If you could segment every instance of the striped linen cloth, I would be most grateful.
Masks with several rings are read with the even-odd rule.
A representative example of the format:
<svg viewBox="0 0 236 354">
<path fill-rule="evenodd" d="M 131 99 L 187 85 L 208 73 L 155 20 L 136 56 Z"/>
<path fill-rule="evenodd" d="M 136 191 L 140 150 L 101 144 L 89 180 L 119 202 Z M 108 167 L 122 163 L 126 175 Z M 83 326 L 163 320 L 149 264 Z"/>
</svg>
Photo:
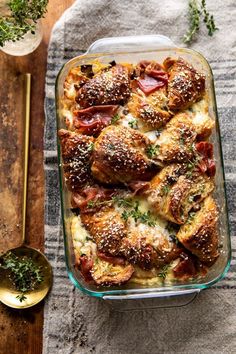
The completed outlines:
<svg viewBox="0 0 236 354">
<path fill-rule="evenodd" d="M 216 32 L 213 38 L 207 37 L 205 28 L 201 29 L 197 40 L 191 47 L 201 52 L 209 60 L 214 74 L 226 174 L 233 256 L 230 270 L 225 278 L 210 289 L 201 292 L 194 302 L 184 308 L 163 309 L 122 313 L 110 311 L 103 301 L 84 295 L 71 284 L 66 273 L 61 222 L 56 144 L 56 123 L 54 97 L 55 78 L 63 63 L 73 57 L 83 53 L 94 40 L 103 37 L 159 33 L 170 37 L 177 45 L 182 46 L 182 38 L 188 25 L 187 18 L 187 0 L 172 0 L 160 1 L 150 0 L 146 2 L 139 0 L 122 1 L 106 0 L 80 0 L 75 2 L 71 8 L 66 11 L 54 27 L 48 51 L 48 64 L 46 82 L 46 97 L 45 102 L 46 116 L 44 153 L 45 161 L 46 192 L 45 197 L 45 252 L 54 269 L 54 284 L 51 292 L 45 303 L 43 340 L 43 354 L 74 354 L 101 353 L 105 354 L 132 353 L 236 353 L 236 285 L 235 281 L 236 259 L 236 147 L 236 84 L 236 43 L 234 23 L 236 16 L 235 0 L 226 0 L 222 2 L 211 0 L 207 1 L 209 9 L 215 16 L 216 23 L 220 30 Z"/>
</svg>

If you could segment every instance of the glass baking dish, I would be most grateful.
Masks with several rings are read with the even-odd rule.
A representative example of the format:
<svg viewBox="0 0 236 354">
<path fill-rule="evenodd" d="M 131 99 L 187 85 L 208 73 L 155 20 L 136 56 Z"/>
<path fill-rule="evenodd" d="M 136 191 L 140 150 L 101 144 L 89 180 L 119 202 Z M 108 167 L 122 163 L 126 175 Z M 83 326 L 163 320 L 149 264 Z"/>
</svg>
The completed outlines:
<svg viewBox="0 0 236 354">
<path fill-rule="evenodd" d="M 85 54 L 74 58 L 67 62 L 61 69 L 57 77 L 56 88 L 57 129 L 66 128 L 61 110 L 62 106 L 61 99 L 63 96 L 63 83 L 68 73 L 72 68 L 82 64 L 88 64 L 97 59 L 103 63 L 108 63 L 112 61 L 137 63 L 141 60 L 155 60 L 161 62 L 168 56 L 178 57 L 181 56 L 206 75 L 206 86 L 209 97 L 209 113 L 215 121 L 215 128 L 210 139 L 214 146 L 214 154 L 216 162 L 216 188 L 214 194 L 218 204 L 220 212 L 219 227 L 221 251 L 220 255 L 217 261 L 208 272 L 206 276 L 200 279 L 183 282 L 179 281 L 170 285 L 162 286 L 150 286 L 150 287 L 129 283 L 123 286 L 107 288 L 94 286 L 85 282 L 80 273 L 74 266 L 75 262 L 70 225 L 70 221 L 73 214 L 70 205 L 70 193 L 67 189 L 64 182 L 60 146 L 58 142 L 58 157 L 60 182 L 61 205 L 64 236 L 65 252 L 67 268 L 69 277 L 74 285 L 81 290 L 90 295 L 108 300 L 116 300 L 158 298 L 162 307 L 166 303 L 177 305 L 185 304 L 193 299 L 200 290 L 207 288 L 221 279 L 226 273 L 229 267 L 231 253 L 229 229 L 228 222 L 224 172 L 219 125 L 217 114 L 213 77 L 211 69 L 206 59 L 199 53 L 189 49 L 176 47 L 172 41 L 167 37 L 156 35 L 150 36 L 126 37 L 108 38 L 102 39 L 93 43 Z"/>
</svg>

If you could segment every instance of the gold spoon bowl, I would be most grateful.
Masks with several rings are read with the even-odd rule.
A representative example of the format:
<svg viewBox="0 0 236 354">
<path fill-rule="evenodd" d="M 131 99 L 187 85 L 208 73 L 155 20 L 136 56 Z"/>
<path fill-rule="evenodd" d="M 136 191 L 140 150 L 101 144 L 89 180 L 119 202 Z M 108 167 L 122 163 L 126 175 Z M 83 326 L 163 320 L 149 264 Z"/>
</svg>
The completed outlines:
<svg viewBox="0 0 236 354">
<path fill-rule="evenodd" d="M 33 248 L 25 246 L 21 246 L 10 250 L 10 252 L 20 258 L 25 257 L 30 258 L 41 269 L 41 273 L 43 281 L 30 291 L 25 292 L 26 299 L 21 302 L 16 296 L 23 294 L 16 290 L 14 286 L 10 277 L 10 271 L 2 268 L 0 268 L 0 298 L 1 302 L 8 306 L 13 308 L 20 309 L 27 308 L 35 305 L 41 301 L 47 294 L 51 286 L 52 280 L 52 269 L 46 257 L 39 251 Z"/>
</svg>

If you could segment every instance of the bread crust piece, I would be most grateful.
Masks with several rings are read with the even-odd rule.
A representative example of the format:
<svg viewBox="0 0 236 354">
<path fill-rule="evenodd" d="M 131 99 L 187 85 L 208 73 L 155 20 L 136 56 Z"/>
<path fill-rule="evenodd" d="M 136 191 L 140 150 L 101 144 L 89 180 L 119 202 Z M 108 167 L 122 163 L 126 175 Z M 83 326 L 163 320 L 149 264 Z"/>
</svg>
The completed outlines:
<svg viewBox="0 0 236 354">
<path fill-rule="evenodd" d="M 101 208 L 95 212 L 94 211 L 90 212 L 81 213 L 81 220 L 85 227 L 88 231 L 96 244 L 99 251 L 115 256 L 120 254 L 120 246 L 122 238 L 126 237 L 127 231 L 124 222 L 121 217 L 117 212 L 114 207 L 108 205 Z"/>
<path fill-rule="evenodd" d="M 94 145 L 93 156 L 92 173 L 95 179 L 96 179 L 103 183 L 112 184 L 129 182 L 135 180 L 150 180 L 153 175 L 154 175 L 157 168 L 151 160 L 147 158 L 146 151 L 147 147 L 149 144 L 149 140 L 142 134 L 132 129 L 115 126 L 109 126 L 103 130 L 97 139 Z"/>
<path fill-rule="evenodd" d="M 105 286 L 119 285 L 124 283 L 128 281 L 131 277 L 134 271 L 134 269 L 132 265 L 128 264 L 121 266 L 123 265 L 114 265 L 110 263 L 97 259 L 91 270 L 91 275 L 97 286 L 98 285 L 107 285 Z"/>
<path fill-rule="evenodd" d="M 173 164 L 163 168 L 161 172 L 154 177 L 149 184 L 149 189 L 145 190 L 145 195 L 147 195 L 148 201 L 156 213 L 159 214 L 169 221 L 179 224 L 184 224 L 188 217 L 190 210 L 196 206 L 214 190 L 214 183 L 212 179 L 196 170 L 190 175 L 188 175 L 189 171 L 187 165 L 179 164 Z"/>
<path fill-rule="evenodd" d="M 128 100 L 131 91 L 130 88 L 129 70 L 127 67 L 120 65 L 116 65 L 111 68 L 105 71 L 100 72 L 87 82 L 81 88 L 78 92 L 76 97 L 76 101 L 80 106 L 82 108 L 86 108 L 95 105 L 103 105 L 124 104 Z"/>
<path fill-rule="evenodd" d="M 63 164 L 64 173 L 66 184 L 69 190 L 73 192 L 79 191 L 79 190 L 92 181 L 92 177 L 90 169 L 92 152 L 92 147 L 94 138 L 68 131 L 64 129 L 60 129 L 58 133 L 59 139 L 60 139 Z"/>
<path fill-rule="evenodd" d="M 210 195 L 201 203 L 201 209 L 191 216 L 189 220 L 182 226 L 177 234 L 177 238 L 184 246 L 187 249 L 195 255 L 204 263 L 208 265 L 212 265 L 216 260 L 219 255 L 218 248 L 218 233 L 217 228 L 218 212 L 216 204 L 214 200 Z"/>
<path fill-rule="evenodd" d="M 169 105 L 170 110 L 182 110 L 188 108 L 192 104 L 202 98 L 205 92 L 205 76 L 199 72 L 191 65 L 181 58 L 178 58 L 177 60 L 170 58 L 166 58 L 163 64 L 169 75 L 168 88 L 168 94 L 169 102 L 168 107 Z"/>
</svg>

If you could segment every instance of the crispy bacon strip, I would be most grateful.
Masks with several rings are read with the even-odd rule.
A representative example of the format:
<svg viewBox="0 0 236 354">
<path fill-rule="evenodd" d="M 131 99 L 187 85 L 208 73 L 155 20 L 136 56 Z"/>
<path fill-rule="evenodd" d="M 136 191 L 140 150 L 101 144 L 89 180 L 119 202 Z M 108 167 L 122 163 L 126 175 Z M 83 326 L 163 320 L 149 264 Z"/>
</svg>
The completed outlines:
<svg viewBox="0 0 236 354">
<path fill-rule="evenodd" d="M 104 253 L 100 252 L 97 253 L 97 254 L 99 258 L 111 264 L 116 265 L 125 265 L 125 261 L 126 262 L 124 258 L 116 256 L 115 257 L 113 256 L 109 256 Z"/>
<path fill-rule="evenodd" d="M 214 176 L 216 172 L 216 168 L 215 163 L 213 157 L 213 144 L 203 141 L 202 142 L 196 143 L 195 147 L 196 147 L 197 152 L 201 155 L 201 159 L 198 165 L 198 167 L 202 173 L 206 173 L 209 177 L 213 177 Z"/>
<path fill-rule="evenodd" d="M 143 78 L 138 79 L 137 82 L 139 87 L 146 95 L 150 94 L 158 89 L 163 87 L 167 84 L 168 80 L 167 74 L 166 73 L 159 75 L 155 72 L 153 77 L 145 74 Z"/>
<path fill-rule="evenodd" d="M 118 109 L 119 105 L 106 105 L 102 106 L 93 106 L 85 109 L 74 111 L 74 117 L 73 121 L 75 129 L 84 134 L 97 136 L 101 132 L 103 128 L 110 124 L 112 118 L 116 113 Z"/>
<path fill-rule="evenodd" d="M 71 199 L 71 203 L 73 208 L 79 208 L 84 211 L 88 206 L 88 204 L 91 200 L 94 204 L 94 207 L 96 207 L 96 203 L 99 202 L 106 201 L 104 200 L 109 200 L 115 192 L 115 190 L 113 189 L 106 189 L 102 187 L 95 185 L 93 186 L 89 186 L 85 188 L 78 193 L 73 193 Z M 93 210 L 92 206 L 90 209 Z"/>
<path fill-rule="evenodd" d="M 91 273 L 93 266 L 93 260 L 89 258 L 85 255 L 82 255 L 79 259 L 79 268 L 84 279 L 87 282 L 93 281 L 93 279 Z"/>
</svg>

